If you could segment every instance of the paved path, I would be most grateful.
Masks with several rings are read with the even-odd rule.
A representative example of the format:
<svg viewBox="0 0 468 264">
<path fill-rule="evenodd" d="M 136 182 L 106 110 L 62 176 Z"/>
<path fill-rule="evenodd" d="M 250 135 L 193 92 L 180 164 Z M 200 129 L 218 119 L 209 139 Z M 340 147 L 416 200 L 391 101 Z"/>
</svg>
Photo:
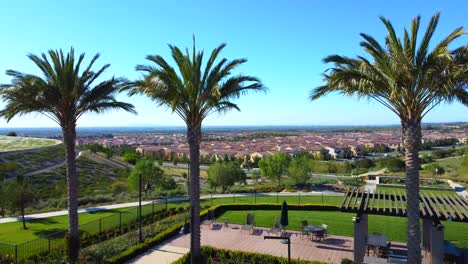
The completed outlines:
<svg viewBox="0 0 468 264">
<path fill-rule="evenodd" d="M 148 251 L 144 254 L 138 257 L 135 260 L 128 262 L 134 264 L 156 264 L 154 263 L 161 264 L 170 264 L 177 260 L 184 255 L 189 252 L 189 247 L 180 247 L 168 245 L 169 244 L 165 243 L 158 246 Z"/>
<path fill-rule="evenodd" d="M 90 212 L 102 211 L 106 210 L 138 206 L 138 202 L 129 202 L 127 203 L 99 206 L 79 209 L 79 213 Z M 27 215 L 25 216 L 26 220 L 30 220 L 51 217 L 65 215 L 69 214 L 67 210 L 43 213 Z M 325 191 L 323 192 L 301 192 L 301 195 L 308 196 L 319 196 L 323 194 L 325 196 L 342 196 L 345 194 L 331 191 Z M 21 217 L 9 217 L 0 219 L 0 224 L 18 221 L 21 221 Z M 188 197 L 176 197 L 172 198 L 168 198 L 168 202 L 173 202 L 188 201 Z M 214 194 L 212 198 L 228 198 L 233 197 L 233 194 Z M 280 192 L 279 195 L 284 196 L 296 196 L 299 194 L 296 192 Z M 256 196 L 276 196 L 276 193 L 257 193 Z M 235 195 L 236 197 L 251 196 L 255 193 L 240 193 Z M 154 201 L 156 203 L 166 203 L 165 199 L 158 199 Z M 200 199 L 209 199 L 212 195 L 202 195 Z M 153 202 L 152 200 L 148 201 L 142 201 L 142 205 L 149 204 Z"/>
<path fill-rule="evenodd" d="M 452 180 L 449 180 L 447 181 L 451 188 L 459 195 L 467 199 L 468 199 L 468 193 L 462 185 L 458 183 L 453 182 Z"/>
</svg>

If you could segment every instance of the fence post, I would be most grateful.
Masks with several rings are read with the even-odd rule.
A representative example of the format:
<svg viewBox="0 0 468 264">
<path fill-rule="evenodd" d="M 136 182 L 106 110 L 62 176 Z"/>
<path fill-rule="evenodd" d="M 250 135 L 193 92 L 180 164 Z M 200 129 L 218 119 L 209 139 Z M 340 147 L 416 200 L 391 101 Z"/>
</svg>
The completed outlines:
<svg viewBox="0 0 468 264">
<path fill-rule="evenodd" d="M 122 232 L 122 212 L 119 212 L 119 230 L 121 234 Z"/>
</svg>

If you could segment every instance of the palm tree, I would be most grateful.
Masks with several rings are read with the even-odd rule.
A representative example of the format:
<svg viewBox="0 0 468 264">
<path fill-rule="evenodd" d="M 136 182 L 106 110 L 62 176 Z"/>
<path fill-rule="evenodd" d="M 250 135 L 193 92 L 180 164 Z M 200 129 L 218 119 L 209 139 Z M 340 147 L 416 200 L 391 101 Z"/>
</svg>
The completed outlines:
<svg viewBox="0 0 468 264">
<path fill-rule="evenodd" d="M 467 80 L 468 76 L 468 46 L 462 46 L 453 50 L 448 47 L 453 41 L 466 33 L 462 27 L 456 29 L 438 43 L 429 51 L 431 41 L 439 20 L 438 12 L 431 19 L 422 40 L 418 42 L 418 34 L 420 22 L 419 16 L 412 20 L 410 31 L 404 30 L 403 42 L 398 38 L 390 21 L 382 17 L 380 18 L 388 31 L 384 45 L 380 45 L 372 36 L 361 34 L 363 40 L 360 44 L 368 56 L 358 56 L 354 58 L 336 55 L 325 57 L 324 62 L 334 64 L 331 68 L 323 73 L 325 85 L 315 88 L 311 94 L 311 99 L 315 100 L 331 92 L 337 91 L 345 95 L 354 95 L 375 100 L 393 112 L 400 118 L 402 131 L 403 145 L 406 157 L 406 188 L 408 212 L 408 263 L 421 263 L 419 215 L 419 177 L 420 161 L 418 156 L 421 142 L 421 123 L 424 116 L 431 110 L 442 102 L 459 101 L 468 106 Z"/>
<path fill-rule="evenodd" d="M 130 95 L 141 93 L 146 95 L 160 105 L 166 106 L 182 118 L 187 127 L 187 139 L 190 150 L 190 187 L 191 263 L 200 263 L 201 259 L 200 244 L 200 187 L 199 183 L 200 145 L 202 138 L 202 133 L 201 129 L 203 120 L 210 114 L 224 112 L 233 109 L 239 110 L 238 106 L 232 100 L 250 92 L 263 91 L 267 90 L 256 77 L 239 74 L 235 76 L 231 76 L 233 70 L 238 66 L 246 62 L 246 59 L 236 59 L 229 62 L 225 57 L 216 63 L 218 56 L 227 44 L 222 44 L 213 50 L 207 62 L 203 65 L 203 51 L 196 51 L 194 38 L 192 54 L 186 49 L 184 54 L 177 46 L 169 45 L 174 60 L 178 69 L 178 72 L 162 57 L 158 55 L 149 55 L 146 59 L 156 65 L 139 65 L 135 68 L 144 74 L 142 79 L 135 82 L 133 88 L 128 91 Z"/>
<path fill-rule="evenodd" d="M 69 53 L 65 55 L 62 50 L 57 51 L 49 50 L 47 55 L 43 53 L 40 57 L 32 54 L 28 56 L 40 70 L 43 76 L 23 73 L 7 69 L 6 74 L 12 77 L 12 83 L 0 85 L 0 93 L 6 104 L 5 108 L 0 111 L 0 115 L 10 121 L 13 117 L 35 112 L 45 115 L 60 125 L 64 144 L 66 148 L 66 160 L 68 192 L 69 240 L 67 245 L 69 258 L 73 263 L 78 258 L 79 250 L 78 207 L 78 179 L 76 171 L 75 156 L 76 125 L 79 118 L 87 112 L 101 113 L 111 109 L 121 109 L 135 113 L 133 105 L 115 100 L 114 96 L 126 81 L 122 78 L 112 78 L 101 82 L 95 85 L 93 84 L 110 65 L 106 64 L 96 72 L 90 70 L 99 57 L 99 53 L 95 55 L 87 67 L 81 68 L 85 53 L 81 54 L 77 60 L 74 55 L 74 50 L 72 47 Z"/>
</svg>

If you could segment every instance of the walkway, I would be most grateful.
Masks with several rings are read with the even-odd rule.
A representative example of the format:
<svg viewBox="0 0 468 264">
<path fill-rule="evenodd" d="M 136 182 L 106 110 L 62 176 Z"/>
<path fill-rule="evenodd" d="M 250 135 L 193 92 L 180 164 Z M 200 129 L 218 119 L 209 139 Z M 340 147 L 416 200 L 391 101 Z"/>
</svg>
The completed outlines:
<svg viewBox="0 0 468 264">
<path fill-rule="evenodd" d="M 449 180 L 447 181 L 451 188 L 459 195 L 467 199 L 468 199 L 468 193 L 462 185 L 454 182 L 451 180 Z"/>
<path fill-rule="evenodd" d="M 79 209 L 78 213 L 93 212 L 115 209 L 130 207 L 134 207 L 138 206 L 138 202 L 127 202 L 129 203 L 124 203 L 92 207 Z M 58 216 L 67 215 L 69 211 L 65 210 L 50 212 L 27 215 L 25 216 L 26 220 L 30 220 Z M 311 191 L 313 192 L 301 192 L 301 196 L 319 196 L 323 194 L 325 196 L 342 196 L 345 194 L 331 191 L 317 192 Z M 19 216 L 17 217 L 9 217 L 0 219 L 0 224 L 12 222 L 21 221 L 21 217 Z M 176 197 L 172 198 L 168 198 L 168 202 L 175 202 L 188 201 L 188 197 Z M 229 198 L 233 197 L 233 194 L 214 194 L 211 198 Z M 282 196 L 296 196 L 299 194 L 296 192 L 280 192 L 279 195 Z M 257 197 L 260 196 L 275 196 L 278 194 L 276 193 L 256 193 Z M 238 193 L 235 197 L 253 196 L 255 193 Z M 202 195 L 200 199 L 210 199 L 212 195 Z M 165 203 L 165 199 L 158 199 L 154 201 L 156 203 Z M 142 201 L 142 205 L 151 204 L 153 201 Z"/>
</svg>

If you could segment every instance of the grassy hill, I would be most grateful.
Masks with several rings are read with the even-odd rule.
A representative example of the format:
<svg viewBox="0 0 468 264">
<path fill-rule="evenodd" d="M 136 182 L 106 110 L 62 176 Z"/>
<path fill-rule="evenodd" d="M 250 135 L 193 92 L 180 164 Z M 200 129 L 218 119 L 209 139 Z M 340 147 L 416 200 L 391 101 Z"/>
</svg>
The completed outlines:
<svg viewBox="0 0 468 264">
<path fill-rule="evenodd" d="M 51 139 L 24 137 L 4 136 L 0 136 L 0 152 L 9 151 L 38 148 L 50 146 L 60 143 L 59 141 Z"/>
</svg>

